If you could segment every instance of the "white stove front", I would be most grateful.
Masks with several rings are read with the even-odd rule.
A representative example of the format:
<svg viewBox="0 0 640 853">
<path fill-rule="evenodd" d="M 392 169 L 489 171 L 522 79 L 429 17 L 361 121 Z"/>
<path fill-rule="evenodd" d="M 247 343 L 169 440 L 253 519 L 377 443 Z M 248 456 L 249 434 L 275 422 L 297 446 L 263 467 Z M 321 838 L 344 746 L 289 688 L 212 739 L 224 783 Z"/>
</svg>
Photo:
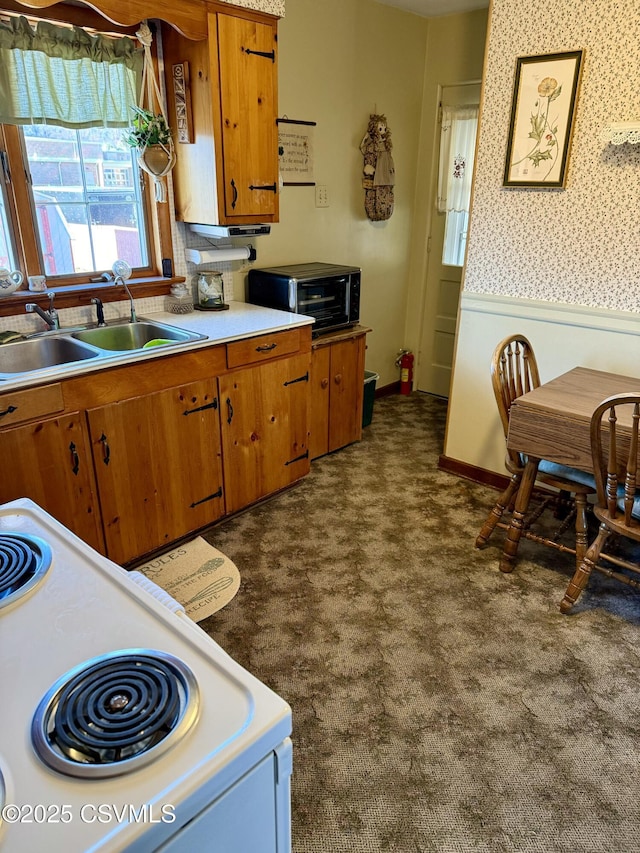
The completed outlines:
<svg viewBox="0 0 640 853">
<path fill-rule="evenodd" d="M 0 769 L 4 782 L 3 820 L 0 824 L 0 851 L 8 853 L 36 850 L 61 851 L 178 850 L 197 849 L 198 832 L 205 834 L 212 850 L 286 853 L 290 849 L 289 798 L 291 711 L 286 703 L 233 660 L 181 612 L 173 612 L 140 587 L 122 569 L 101 556 L 27 499 L 0 506 L 0 535 L 38 536 L 51 548 L 51 564 L 41 580 L 15 602 L 0 608 Z M 177 658 L 195 678 L 198 697 L 196 718 L 183 736 L 150 762 L 118 775 L 101 778 L 73 778 L 49 766 L 35 754 L 31 730 L 33 718 L 43 697 L 65 673 L 99 657 L 138 648 Z M 254 814 L 258 834 L 242 837 Z"/>
</svg>

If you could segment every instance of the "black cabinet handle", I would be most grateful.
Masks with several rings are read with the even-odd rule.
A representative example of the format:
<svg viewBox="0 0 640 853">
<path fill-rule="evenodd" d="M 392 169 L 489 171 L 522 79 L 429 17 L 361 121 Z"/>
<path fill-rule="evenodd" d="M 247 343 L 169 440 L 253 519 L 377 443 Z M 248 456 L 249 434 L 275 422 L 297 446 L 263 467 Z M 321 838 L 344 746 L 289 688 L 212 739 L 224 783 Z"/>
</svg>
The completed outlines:
<svg viewBox="0 0 640 853">
<path fill-rule="evenodd" d="M 110 461 L 110 449 L 107 438 L 103 432 L 98 441 L 103 444 L 103 461 L 105 465 L 108 465 Z"/>
<path fill-rule="evenodd" d="M 79 457 L 77 452 L 75 443 L 71 442 L 69 446 L 69 450 L 71 455 L 71 465 L 72 473 L 77 476 L 79 469 Z"/>
<path fill-rule="evenodd" d="M 0 412 L 0 417 L 3 417 L 16 411 L 18 407 L 10 405 L 8 408 Z"/>
<path fill-rule="evenodd" d="M 234 179 L 232 179 L 230 183 L 233 190 L 233 197 L 231 206 L 233 210 L 234 209 L 235 209 L 237 203 L 238 197 L 238 191 Z"/>
<path fill-rule="evenodd" d="M 233 409 L 230 398 L 227 398 L 226 401 L 228 411 L 227 424 L 231 424 L 234 412 Z"/>
<path fill-rule="evenodd" d="M 275 343 L 270 343 L 272 344 L 258 346 L 255 348 L 257 353 L 258 352 L 269 352 L 276 348 L 277 344 Z"/>
</svg>

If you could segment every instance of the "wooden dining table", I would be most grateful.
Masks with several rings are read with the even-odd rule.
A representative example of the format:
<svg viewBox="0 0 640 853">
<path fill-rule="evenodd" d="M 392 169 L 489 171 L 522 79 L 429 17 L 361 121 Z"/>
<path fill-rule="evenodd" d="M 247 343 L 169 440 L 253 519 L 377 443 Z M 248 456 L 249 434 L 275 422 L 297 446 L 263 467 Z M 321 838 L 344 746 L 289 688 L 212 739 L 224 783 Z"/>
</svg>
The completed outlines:
<svg viewBox="0 0 640 853">
<path fill-rule="evenodd" d="M 591 416 L 596 407 L 605 399 L 613 395 L 640 391 L 640 379 L 583 367 L 577 367 L 515 399 L 511 407 L 507 443 L 508 448 L 525 455 L 527 460 L 516 498 L 514 509 L 504 545 L 500 565 L 501 572 L 511 572 L 514 566 L 520 540 L 524 527 L 524 519 L 535 483 L 539 461 L 543 459 L 586 472 L 593 472 L 590 433 Z M 625 424 L 621 423 L 618 428 L 624 432 Z"/>
</svg>

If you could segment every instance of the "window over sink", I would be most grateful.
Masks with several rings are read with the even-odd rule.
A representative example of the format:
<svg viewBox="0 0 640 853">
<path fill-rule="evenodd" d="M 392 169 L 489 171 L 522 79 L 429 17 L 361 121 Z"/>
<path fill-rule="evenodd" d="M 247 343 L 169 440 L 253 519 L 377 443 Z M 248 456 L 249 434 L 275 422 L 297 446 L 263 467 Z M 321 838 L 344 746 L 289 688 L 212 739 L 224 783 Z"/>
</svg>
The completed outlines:
<svg viewBox="0 0 640 853">
<path fill-rule="evenodd" d="M 45 274 L 48 287 L 89 283 L 110 268 L 116 258 L 124 258 L 134 270 L 134 276 L 148 277 L 160 274 L 160 258 L 171 255 L 168 211 L 153 213 L 152 184 L 138 167 L 134 150 L 123 141 L 132 117 L 131 104 L 136 102 L 141 80 L 142 50 L 130 28 L 114 26 L 114 33 L 96 29 L 100 20 L 92 10 L 73 7 L 73 26 L 36 19 L 53 14 L 53 10 L 24 10 L 29 17 L 0 12 L 0 57 L 13 94 L 4 101 L 0 92 L 0 157 L 3 175 L 0 205 L 0 265 L 22 270 L 24 275 Z M 43 53 L 38 38 L 58 39 L 62 47 Z M 34 79 L 46 79 L 51 73 L 53 85 L 33 86 Z M 112 26 L 104 19 L 104 30 Z"/>
</svg>

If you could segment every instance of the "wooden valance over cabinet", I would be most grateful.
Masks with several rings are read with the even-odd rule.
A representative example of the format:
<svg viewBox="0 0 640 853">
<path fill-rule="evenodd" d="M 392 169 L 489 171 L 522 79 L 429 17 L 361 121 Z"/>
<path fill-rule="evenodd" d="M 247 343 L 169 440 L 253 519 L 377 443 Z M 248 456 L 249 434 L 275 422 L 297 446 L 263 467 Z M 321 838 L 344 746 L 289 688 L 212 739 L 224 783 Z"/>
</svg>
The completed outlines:
<svg viewBox="0 0 640 853">
<path fill-rule="evenodd" d="M 277 118 L 277 18 L 273 15 L 212 0 L 92 0 L 81 6 L 42 0 L 28 0 L 28 5 L 11 0 L 0 0 L 0 7 L 26 14 L 40 8 L 53 19 L 77 23 L 79 8 L 86 17 L 87 7 L 99 13 L 120 31 L 135 31 L 141 21 L 150 18 L 162 21 L 162 39 L 169 124 L 176 128 L 176 99 L 173 76 L 174 65 L 188 70 L 189 119 L 194 137 L 188 142 L 176 141 L 176 163 L 172 174 L 176 217 L 180 221 L 213 225 L 273 223 L 279 219 L 279 185 Z M 96 28 L 100 27 L 100 20 L 96 14 Z"/>
<path fill-rule="evenodd" d="M 219 10 L 226 11 L 232 14 L 236 11 L 248 11 L 225 3 L 208 2 L 208 0 L 180 0 L 176 3 L 169 0 L 90 0 L 85 0 L 83 5 L 94 10 L 111 23 L 120 27 L 136 27 L 144 19 L 158 19 L 166 22 L 187 38 L 195 40 L 206 40 L 208 35 L 207 14 Z M 54 19 L 74 22 L 74 6 L 52 0 L 29 0 L 23 3 L 12 0 L 0 1 L 0 7 L 10 11 L 19 11 L 28 16 L 29 11 L 47 9 Z"/>
</svg>

